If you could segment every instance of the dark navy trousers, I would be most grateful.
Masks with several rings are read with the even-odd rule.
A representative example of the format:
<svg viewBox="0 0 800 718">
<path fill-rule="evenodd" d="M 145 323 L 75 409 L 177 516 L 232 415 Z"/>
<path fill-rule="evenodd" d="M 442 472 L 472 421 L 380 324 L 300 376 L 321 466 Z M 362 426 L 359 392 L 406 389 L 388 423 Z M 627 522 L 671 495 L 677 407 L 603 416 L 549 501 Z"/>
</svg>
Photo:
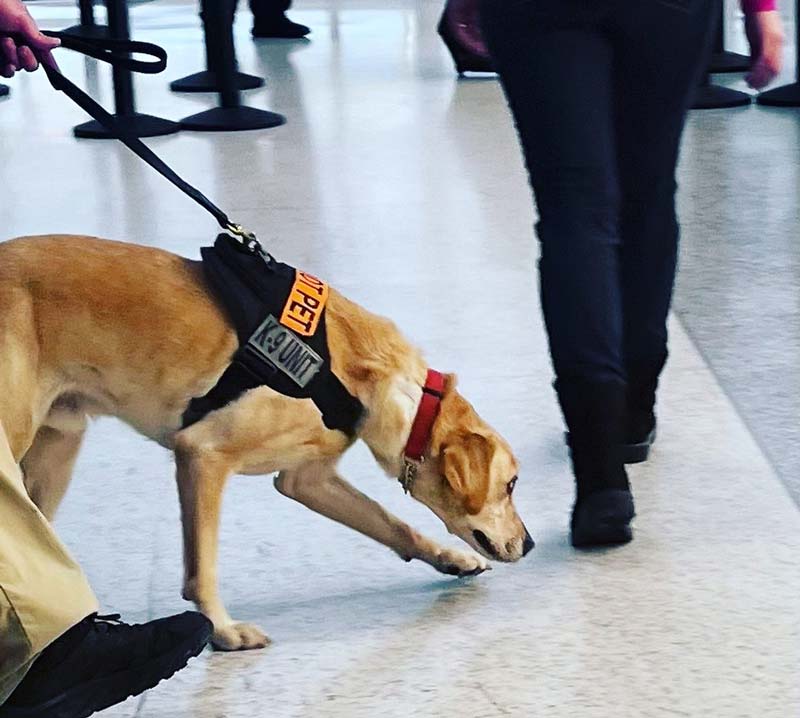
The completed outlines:
<svg viewBox="0 0 800 718">
<path fill-rule="evenodd" d="M 625 381 L 627 365 L 663 357 L 667 350 L 666 324 L 676 270 L 679 229 L 675 211 L 675 170 L 686 113 L 709 53 L 716 8 L 714 0 L 482 0 L 482 23 L 519 133 L 538 210 L 537 231 L 541 246 L 539 269 L 541 298 L 556 377 L 596 381 Z"/>
</svg>

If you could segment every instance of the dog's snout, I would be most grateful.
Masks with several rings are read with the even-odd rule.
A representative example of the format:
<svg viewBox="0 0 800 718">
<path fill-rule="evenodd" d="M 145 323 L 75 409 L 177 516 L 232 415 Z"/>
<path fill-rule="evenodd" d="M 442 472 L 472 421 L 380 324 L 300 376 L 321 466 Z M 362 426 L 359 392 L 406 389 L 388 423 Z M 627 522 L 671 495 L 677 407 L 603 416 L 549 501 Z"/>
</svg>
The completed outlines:
<svg viewBox="0 0 800 718">
<path fill-rule="evenodd" d="M 523 546 L 522 555 L 525 556 L 535 547 L 535 543 L 526 528 L 525 535 Z"/>
</svg>

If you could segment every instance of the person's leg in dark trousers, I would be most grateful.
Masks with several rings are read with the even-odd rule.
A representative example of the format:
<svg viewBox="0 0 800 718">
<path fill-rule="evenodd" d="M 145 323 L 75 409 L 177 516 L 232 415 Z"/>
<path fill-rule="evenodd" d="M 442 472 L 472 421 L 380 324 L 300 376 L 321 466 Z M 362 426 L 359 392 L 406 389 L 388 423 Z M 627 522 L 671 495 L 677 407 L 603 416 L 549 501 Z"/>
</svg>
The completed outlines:
<svg viewBox="0 0 800 718">
<path fill-rule="evenodd" d="M 628 423 L 626 433 L 625 459 L 629 463 L 645 460 L 655 436 L 654 404 L 658 378 L 667 356 L 667 324 L 677 262 L 679 229 L 675 209 L 675 170 L 686 114 L 705 63 L 698 61 L 710 48 L 715 3 L 710 0 L 687 0 L 683 4 L 672 1 L 633 4 L 617 22 L 618 42 L 616 79 L 618 164 L 622 193 L 621 230 L 622 244 L 622 277 L 625 363 L 628 380 Z"/>
<path fill-rule="evenodd" d="M 655 37 L 675 45 L 669 54 L 688 53 L 676 115 L 682 117 L 686 91 L 702 58 L 705 16 L 693 18 L 701 25 L 697 47 L 685 47 L 690 32 L 685 27 L 670 39 L 659 24 L 665 6 L 657 0 L 635 6 L 620 0 L 520 0 L 502 3 L 485 0 L 483 6 L 484 29 L 519 131 L 540 216 L 538 231 L 541 244 L 540 278 L 543 307 L 556 376 L 556 387 L 567 427 L 578 493 L 572 520 L 572 541 L 577 545 L 625 542 L 631 538 L 629 523 L 634 511 L 622 460 L 627 410 L 625 391 L 627 348 L 638 344 L 646 331 L 630 331 L 630 324 L 639 322 L 635 315 L 628 322 L 622 309 L 632 302 L 631 283 L 623 281 L 637 262 L 635 252 L 625 253 L 622 240 L 643 223 L 632 216 L 629 140 L 620 148 L 622 93 L 628 92 L 623 79 Z M 643 262 L 654 262 L 655 287 L 642 284 L 642 290 L 656 294 L 645 314 L 651 327 L 665 300 L 659 288 L 671 284 L 674 267 L 643 250 Z M 631 126 L 640 121 L 645 103 L 625 103 Z M 676 124 L 661 117 L 663 130 Z M 662 258 L 674 250 L 661 247 Z M 636 43 L 623 47 L 638 32 Z M 685 0 L 703 5 L 709 0 Z M 674 7 L 684 0 L 669 0 Z"/>
<path fill-rule="evenodd" d="M 291 5 L 291 0 L 249 0 L 250 7 L 254 20 L 252 34 L 254 38 L 273 38 L 298 39 L 310 33 L 310 28 L 304 25 L 293 22 L 285 15 Z"/>
<path fill-rule="evenodd" d="M 620 200 L 615 127 L 615 49 L 608 31 L 609 4 L 595 0 L 538 0 L 500 3 L 493 0 L 483 4 L 484 29 L 518 128 L 539 213 L 537 229 L 542 252 L 539 264 L 541 300 L 556 377 L 556 390 L 567 426 L 577 491 L 572 523 L 572 540 L 576 545 L 630 541 L 633 503 L 621 457 L 624 425 L 625 384 L 619 226 Z"/>
</svg>

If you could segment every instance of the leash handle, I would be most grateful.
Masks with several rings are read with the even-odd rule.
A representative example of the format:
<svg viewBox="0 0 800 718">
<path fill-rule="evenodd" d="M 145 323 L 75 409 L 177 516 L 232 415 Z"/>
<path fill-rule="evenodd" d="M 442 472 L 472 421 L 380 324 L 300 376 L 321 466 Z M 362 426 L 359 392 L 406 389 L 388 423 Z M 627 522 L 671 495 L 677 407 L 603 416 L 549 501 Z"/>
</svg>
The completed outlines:
<svg viewBox="0 0 800 718">
<path fill-rule="evenodd" d="M 165 49 L 153 43 L 139 41 L 114 39 L 108 38 L 84 39 L 63 32 L 49 31 L 43 31 L 43 35 L 61 40 L 60 48 L 69 49 L 94 58 L 100 61 L 127 69 L 131 71 L 146 74 L 158 74 L 166 68 L 167 60 L 167 54 Z M 156 59 L 149 61 L 140 60 L 129 57 L 130 52 L 149 56 Z"/>
</svg>

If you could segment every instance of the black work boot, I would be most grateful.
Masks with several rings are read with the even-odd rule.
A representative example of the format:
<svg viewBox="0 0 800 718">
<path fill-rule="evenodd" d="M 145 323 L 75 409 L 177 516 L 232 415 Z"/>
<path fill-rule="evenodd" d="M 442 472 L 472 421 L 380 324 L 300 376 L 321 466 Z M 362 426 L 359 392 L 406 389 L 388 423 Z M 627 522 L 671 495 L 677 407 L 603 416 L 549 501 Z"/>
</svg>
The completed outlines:
<svg viewBox="0 0 800 718">
<path fill-rule="evenodd" d="M 656 439 L 656 418 L 654 409 L 659 376 L 668 356 L 664 354 L 657 358 L 649 360 L 641 360 L 630 362 L 627 367 L 628 380 L 627 395 L 627 420 L 625 438 L 623 449 L 623 460 L 627 465 L 647 461 L 651 447 Z"/>
<path fill-rule="evenodd" d="M 129 625 L 120 621 L 118 615 L 106 616 L 91 615 L 70 629 L 47 647 L 34 662 L 26 676 L 0 709 L 0 718 L 83 718 L 141 693 L 185 667 L 189 659 L 199 654 L 207 643 L 213 629 L 211 622 L 200 613 L 186 612 L 182 614 L 139 625 Z"/>
<path fill-rule="evenodd" d="M 634 516 L 633 500 L 623 462 L 621 449 L 625 427 L 625 385 L 621 382 L 592 382 L 575 379 L 559 379 L 555 386 L 569 432 L 568 440 L 576 483 L 576 498 L 571 521 L 571 539 L 574 547 L 623 544 L 632 539 L 630 522 Z"/>
</svg>

